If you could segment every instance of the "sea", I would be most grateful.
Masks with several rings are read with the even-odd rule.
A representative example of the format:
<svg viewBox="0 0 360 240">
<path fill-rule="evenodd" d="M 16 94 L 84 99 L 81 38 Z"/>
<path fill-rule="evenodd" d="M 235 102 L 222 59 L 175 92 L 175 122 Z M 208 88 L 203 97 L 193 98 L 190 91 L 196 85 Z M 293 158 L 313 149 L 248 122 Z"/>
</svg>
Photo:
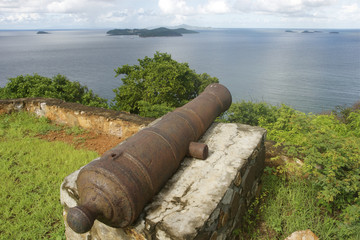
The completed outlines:
<svg viewBox="0 0 360 240">
<path fill-rule="evenodd" d="M 116 94 L 112 90 L 122 85 L 121 76 L 115 77 L 115 69 L 126 64 L 133 65 L 146 56 L 152 57 L 157 51 L 169 53 L 177 62 L 185 62 L 198 73 L 207 73 L 216 78 L 231 91 L 233 102 L 244 100 L 258 102 L 264 101 L 273 105 L 287 104 L 300 111 L 316 113 L 327 112 L 338 106 L 350 106 L 360 100 L 360 30 L 346 30 L 322 29 L 318 30 L 296 29 L 214 29 L 202 30 L 195 34 L 187 34 L 180 37 L 162 37 L 142 38 L 135 36 L 108 36 L 105 29 L 90 30 L 50 30 L 48 34 L 37 34 L 37 31 L 4 30 L 0 31 L 0 87 L 4 87 L 9 79 L 19 75 L 34 74 L 50 77 L 59 74 L 65 75 L 70 81 L 77 81 L 91 89 L 100 96 L 111 101 Z"/>
</svg>

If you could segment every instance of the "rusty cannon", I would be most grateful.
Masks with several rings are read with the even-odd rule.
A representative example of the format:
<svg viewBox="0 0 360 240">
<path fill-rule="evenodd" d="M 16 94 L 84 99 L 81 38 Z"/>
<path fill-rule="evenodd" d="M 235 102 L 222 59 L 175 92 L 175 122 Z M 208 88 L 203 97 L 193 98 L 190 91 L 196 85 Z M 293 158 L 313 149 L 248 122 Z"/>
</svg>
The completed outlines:
<svg viewBox="0 0 360 240">
<path fill-rule="evenodd" d="M 79 197 L 79 205 L 68 210 L 67 221 L 70 227 L 77 233 L 84 233 L 90 230 L 96 219 L 112 227 L 125 227 L 131 225 L 138 217 L 147 203 L 163 187 L 166 182 L 175 172 L 186 155 L 203 159 L 207 157 L 208 150 L 206 144 L 195 143 L 205 132 L 215 119 L 219 115 L 230 107 L 232 100 L 231 95 L 227 88 L 220 84 L 211 84 L 199 96 L 183 106 L 164 116 L 154 124 L 140 131 L 119 145 L 104 153 L 99 160 L 95 160 L 81 169 L 76 180 Z"/>
</svg>

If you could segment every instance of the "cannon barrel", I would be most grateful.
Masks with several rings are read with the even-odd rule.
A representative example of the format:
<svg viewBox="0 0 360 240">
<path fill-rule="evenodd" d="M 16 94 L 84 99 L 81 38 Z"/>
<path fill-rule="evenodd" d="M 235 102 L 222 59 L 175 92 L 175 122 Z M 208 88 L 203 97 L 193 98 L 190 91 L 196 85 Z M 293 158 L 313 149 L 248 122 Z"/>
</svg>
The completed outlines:
<svg viewBox="0 0 360 240">
<path fill-rule="evenodd" d="M 232 101 L 230 92 L 223 85 L 214 83 L 208 86 L 199 96 L 183 106 L 164 116 L 151 126 L 140 131 L 119 145 L 104 153 L 99 160 L 93 161 L 81 169 L 76 182 L 79 196 L 79 205 L 68 210 L 67 221 L 69 225 L 76 233 L 84 233 L 90 230 L 95 219 L 113 227 L 125 227 L 133 223 L 138 217 L 146 204 L 163 186 L 166 182 L 176 171 L 184 157 L 189 154 L 201 158 L 207 158 L 207 146 L 203 144 L 199 146 L 195 143 L 205 132 L 215 119 L 219 115 L 230 107 Z"/>
</svg>

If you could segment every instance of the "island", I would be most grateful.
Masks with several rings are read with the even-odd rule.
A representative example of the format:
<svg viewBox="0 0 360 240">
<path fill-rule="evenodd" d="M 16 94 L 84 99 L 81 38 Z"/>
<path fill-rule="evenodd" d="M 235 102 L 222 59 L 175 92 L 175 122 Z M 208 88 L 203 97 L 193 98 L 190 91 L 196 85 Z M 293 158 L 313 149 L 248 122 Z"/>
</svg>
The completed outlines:
<svg viewBox="0 0 360 240">
<path fill-rule="evenodd" d="M 37 34 L 49 34 L 49 32 L 43 31 L 38 31 Z"/>
<path fill-rule="evenodd" d="M 199 33 L 197 32 L 192 30 L 188 30 L 184 28 L 172 29 L 167 28 L 163 27 L 159 27 L 161 28 L 156 28 L 151 30 L 147 29 L 114 29 L 107 32 L 107 34 L 111 36 L 118 35 L 136 35 L 140 37 L 165 37 L 178 36 L 182 36 L 182 34 L 188 34 Z"/>
</svg>

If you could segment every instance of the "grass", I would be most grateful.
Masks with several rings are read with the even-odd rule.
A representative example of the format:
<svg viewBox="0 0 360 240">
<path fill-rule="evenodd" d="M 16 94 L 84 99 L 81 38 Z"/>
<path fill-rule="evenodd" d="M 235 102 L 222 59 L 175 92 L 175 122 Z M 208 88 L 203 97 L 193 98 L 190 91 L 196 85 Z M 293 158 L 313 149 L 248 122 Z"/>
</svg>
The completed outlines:
<svg viewBox="0 0 360 240">
<path fill-rule="evenodd" d="M 230 117 L 235 118 L 250 115 L 241 111 L 251 112 L 251 121 L 257 123 L 268 130 L 268 139 L 275 141 L 283 151 L 276 156 L 273 163 L 279 160 L 279 154 L 287 156 L 290 161 L 279 165 L 269 163 L 271 167 L 267 167 L 265 173 L 262 178 L 263 188 L 261 195 L 248 210 L 245 225 L 236 231 L 240 239 L 284 239 L 293 232 L 303 230 L 310 229 L 321 239 L 336 239 L 359 240 L 360 236 L 360 103 L 356 104 L 352 107 L 341 107 L 332 113 L 319 115 L 302 113 L 283 105 L 277 109 L 263 104 L 249 103 L 240 103 Z M 301 159 L 302 166 L 299 166 L 292 160 Z"/>
<path fill-rule="evenodd" d="M 287 177 L 274 168 L 267 167 L 266 172 L 262 178 L 263 184 L 263 190 L 261 196 L 257 198 L 249 209 L 245 218 L 246 220 L 244 227 L 236 232 L 239 239 L 249 239 L 253 240 L 262 239 L 284 239 L 296 231 L 309 229 L 315 233 L 320 239 L 341 239 L 356 240 L 360 239 L 359 225 L 352 226 L 352 228 L 342 222 L 340 218 L 333 214 L 331 214 L 319 204 L 317 197 L 320 188 L 314 184 L 309 180 L 295 176 Z"/>
<path fill-rule="evenodd" d="M 72 126 L 74 127 L 66 127 L 65 133 L 69 135 L 75 135 L 75 136 L 83 134 L 88 132 L 88 131 L 82 128 L 77 126 Z"/>
<path fill-rule="evenodd" d="M 269 193 L 269 200 L 265 207 L 263 214 L 263 218 L 269 228 L 275 231 L 277 236 L 284 239 L 292 233 L 296 231 L 310 229 L 323 239 L 333 239 L 336 224 L 336 220 L 332 219 L 319 205 L 316 196 L 319 189 L 308 180 L 296 178 L 292 178 L 287 181 L 273 175 L 268 175 L 264 177 L 265 187 Z"/>
<path fill-rule="evenodd" d="M 95 152 L 74 149 L 72 146 L 61 142 L 49 142 L 37 138 L 36 136 L 59 128 L 52 125 L 44 118 L 38 118 L 27 113 L 20 112 L 8 115 L 0 115 L 0 122 L 0 235 L 0 239 L 65 239 L 62 212 L 62 207 L 59 201 L 59 188 L 64 178 L 69 174 L 98 156 Z"/>
<path fill-rule="evenodd" d="M 246 221 L 242 229 L 236 230 L 240 239 L 283 239 L 295 231 L 310 229 L 321 239 L 360 239 L 360 108 L 344 108 L 334 113 L 325 115 L 317 115 L 300 113 L 286 106 L 275 108 L 264 103 L 258 104 L 240 103 L 239 107 L 234 105 L 233 112 L 225 116 L 236 121 L 251 120 L 253 124 L 260 125 L 268 129 L 268 138 L 275 141 L 284 148 L 284 154 L 290 158 L 300 158 L 303 162 L 303 167 L 294 167 L 294 164 L 287 164 L 276 167 L 267 167 L 262 179 L 263 185 L 262 193 L 248 210 Z M 64 239 L 62 208 L 59 202 L 59 187 L 64 177 L 98 156 L 95 152 L 76 150 L 67 144 L 54 142 L 50 143 L 36 138 L 36 136 L 59 128 L 50 124 L 43 118 L 38 119 L 26 113 L 17 113 L 0 116 L 0 204 L 0 239 Z M 74 128 L 68 130 L 68 134 L 81 135 L 81 129 Z M 83 141 L 80 136 L 78 141 Z"/>
</svg>

